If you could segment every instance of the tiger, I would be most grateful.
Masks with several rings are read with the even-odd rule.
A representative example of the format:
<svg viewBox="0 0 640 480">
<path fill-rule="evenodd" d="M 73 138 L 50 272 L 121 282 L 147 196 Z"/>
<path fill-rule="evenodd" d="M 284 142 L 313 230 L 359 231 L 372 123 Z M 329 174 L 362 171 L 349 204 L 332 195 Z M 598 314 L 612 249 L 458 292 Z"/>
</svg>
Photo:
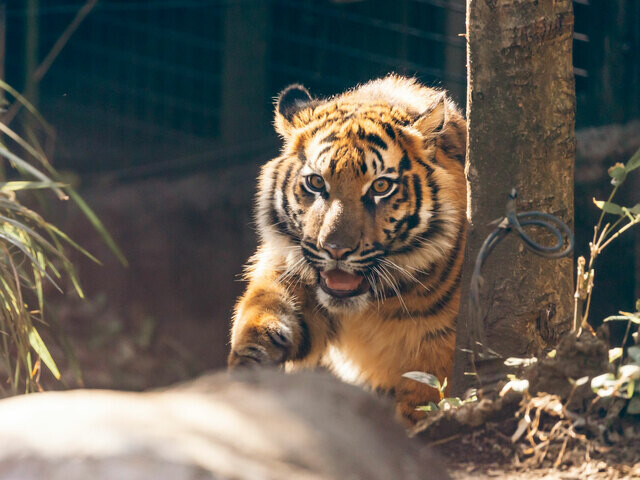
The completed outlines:
<svg viewBox="0 0 640 480">
<path fill-rule="evenodd" d="M 344 380 L 394 397 L 397 415 L 410 425 L 425 417 L 419 406 L 439 401 L 442 393 L 430 386 L 402 376 L 411 370 L 434 374 L 442 384 L 451 376 L 456 339 L 456 318 L 459 306 L 461 275 L 466 237 L 466 122 L 456 106 L 443 90 L 429 88 L 412 78 L 391 74 L 329 98 L 314 98 L 302 85 L 294 84 L 284 89 L 275 100 L 275 129 L 282 139 L 281 155 L 267 162 L 260 171 L 256 199 L 257 250 L 246 270 L 247 287 L 234 309 L 228 366 L 283 365 L 286 371 L 316 367 L 327 368 Z"/>
</svg>

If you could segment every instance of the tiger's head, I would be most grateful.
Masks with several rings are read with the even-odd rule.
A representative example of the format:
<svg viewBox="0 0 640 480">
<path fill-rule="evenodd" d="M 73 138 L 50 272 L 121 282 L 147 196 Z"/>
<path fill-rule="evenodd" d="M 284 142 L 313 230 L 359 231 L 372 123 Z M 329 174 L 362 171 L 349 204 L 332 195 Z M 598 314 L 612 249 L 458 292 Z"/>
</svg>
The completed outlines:
<svg viewBox="0 0 640 480">
<path fill-rule="evenodd" d="M 324 100 L 314 99 L 303 86 L 293 85 L 285 89 L 276 100 L 275 127 L 284 140 L 282 155 L 267 164 L 261 174 L 258 202 L 258 219 L 264 245 L 280 250 L 286 260 L 286 275 L 293 274 L 316 286 L 318 301 L 332 312 L 363 308 L 376 298 L 399 293 L 405 284 L 414 282 L 440 262 L 446 261 L 462 227 L 466 198 L 463 168 L 465 141 L 464 122 L 444 93 L 421 86 L 415 80 L 394 76 L 372 82 L 339 96 Z"/>
</svg>

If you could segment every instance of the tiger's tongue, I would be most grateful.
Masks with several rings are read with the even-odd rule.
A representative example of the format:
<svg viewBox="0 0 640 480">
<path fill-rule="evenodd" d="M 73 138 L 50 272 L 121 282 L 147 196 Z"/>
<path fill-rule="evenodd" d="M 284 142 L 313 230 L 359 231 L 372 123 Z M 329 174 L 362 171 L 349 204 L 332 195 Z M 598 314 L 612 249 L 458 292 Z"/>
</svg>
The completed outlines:
<svg viewBox="0 0 640 480">
<path fill-rule="evenodd" d="M 352 274 L 338 269 L 320 273 L 324 279 L 327 287 L 333 290 L 350 291 L 358 289 L 364 278 L 360 275 Z"/>
</svg>

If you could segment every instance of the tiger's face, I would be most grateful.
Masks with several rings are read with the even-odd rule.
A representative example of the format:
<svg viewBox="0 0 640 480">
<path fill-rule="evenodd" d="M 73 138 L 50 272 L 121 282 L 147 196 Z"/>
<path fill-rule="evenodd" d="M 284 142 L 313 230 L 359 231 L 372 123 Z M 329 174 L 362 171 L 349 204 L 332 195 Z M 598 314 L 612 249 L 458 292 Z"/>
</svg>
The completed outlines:
<svg viewBox="0 0 640 480">
<path fill-rule="evenodd" d="M 269 227 L 282 236 L 287 249 L 287 270 L 296 269 L 297 274 L 316 286 L 318 302 L 333 311 L 361 309 L 388 290 L 397 291 L 403 283 L 415 278 L 416 273 L 428 268 L 441 256 L 442 247 L 437 246 L 436 236 L 447 236 L 447 208 L 437 196 L 434 161 L 437 148 L 436 141 L 445 121 L 445 99 L 440 95 L 423 112 L 414 112 L 379 101 L 365 102 L 347 99 L 317 103 L 301 86 L 293 86 L 281 93 L 276 110 L 276 126 L 285 139 L 283 155 L 274 161 L 278 166 L 267 180 L 263 171 L 262 193 L 269 206 L 261 216 L 271 218 Z"/>
</svg>

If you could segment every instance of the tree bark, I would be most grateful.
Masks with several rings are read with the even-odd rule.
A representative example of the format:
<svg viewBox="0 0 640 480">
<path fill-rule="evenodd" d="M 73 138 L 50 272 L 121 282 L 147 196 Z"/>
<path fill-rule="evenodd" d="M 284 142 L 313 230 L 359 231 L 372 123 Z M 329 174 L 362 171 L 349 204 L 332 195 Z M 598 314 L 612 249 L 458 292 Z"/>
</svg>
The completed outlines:
<svg viewBox="0 0 640 480">
<path fill-rule="evenodd" d="M 484 240 L 493 229 L 489 222 L 504 215 L 507 196 L 513 186 L 519 191 L 518 211 L 538 210 L 556 215 L 573 226 L 573 175 L 575 148 L 575 93 L 572 60 L 573 13 L 571 0 L 467 0 L 467 36 L 468 90 L 467 94 L 468 146 L 467 166 L 469 231 L 458 341 L 459 348 L 468 348 L 468 293 L 473 264 Z M 497 247 L 483 268 L 485 323 L 489 347 L 506 356 L 526 356 L 554 346 L 559 337 L 570 328 L 572 314 L 573 272 L 572 259 L 550 260 L 532 254 L 512 234 Z M 465 386 L 463 372 L 468 371 L 468 354 L 458 351 L 454 378 L 458 392 Z"/>
</svg>

